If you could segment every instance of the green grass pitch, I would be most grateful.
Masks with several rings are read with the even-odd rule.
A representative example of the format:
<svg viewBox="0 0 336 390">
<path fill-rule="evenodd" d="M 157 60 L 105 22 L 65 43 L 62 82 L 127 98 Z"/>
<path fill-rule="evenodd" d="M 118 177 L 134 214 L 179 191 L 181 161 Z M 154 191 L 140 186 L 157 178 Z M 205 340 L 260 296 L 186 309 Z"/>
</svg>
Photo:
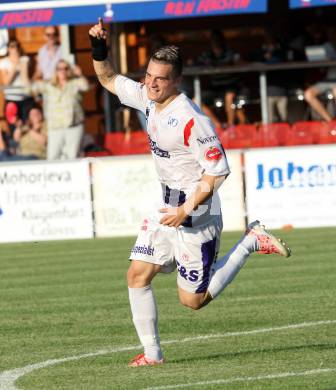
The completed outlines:
<svg viewBox="0 0 336 390">
<path fill-rule="evenodd" d="M 11 370 L 46 361 L 79 356 L 101 351 L 97 354 L 46 366 L 21 375 L 15 383 L 15 388 L 25 390 L 95 390 L 159 388 L 220 389 L 240 390 L 245 389 L 336 389 L 336 228 L 298 229 L 279 233 L 292 246 L 293 256 L 288 259 L 272 256 L 253 255 L 238 276 L 219 298 L 202 310 L 194 312 L 178 304 L 176 288 L 176 274 L 158 276 L 153 283 L 159 309 L 159 326 L 166 362 L 162 367 L 127 368 L 129 359 L 141 351 L 130 317 L 126 280 L 127 259 L 135 238 L 101 239 L 75 241 L 5 244 L 0 245 L 0 375 Z M 241 234 L 225 233 L 222 238 L 221 253 L 225 253 Z M 1 390 L 7 390 L 3 384 Z"/>
</svg>

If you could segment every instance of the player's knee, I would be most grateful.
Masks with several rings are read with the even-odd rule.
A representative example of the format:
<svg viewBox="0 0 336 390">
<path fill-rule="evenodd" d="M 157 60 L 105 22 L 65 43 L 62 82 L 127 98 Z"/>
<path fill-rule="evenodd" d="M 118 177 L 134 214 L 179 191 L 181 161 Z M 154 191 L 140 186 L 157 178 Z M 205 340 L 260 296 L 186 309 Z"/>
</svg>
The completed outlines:
<svg viewBox="0 0 336 390">
<path fill-rule="evenodd" d="M 160 269 L 160 267 L 156 265 L 144 262 L 132 261 L 130 266 L 127 272 L 127 278 L 128 286 L 132 288 L 137 288 L 146 286 L 150 284 L 153 278 Z"/>
<path fill-rule="evenodd" d="M 131 266 L 128 270 L 127 273 L 127 278 L 128 286 L 131 287 L 137 287 L 138 285 L 142 285 L 145 283 L 145 279 L 144 274 L 135 268 Z"/>
<path fill-rule="evenodd" d="M 130 267 L 127 272 L 127 278 L 128 286 L 132 286 L 134 283 L 136 277 L 135 272 L 130 268 L 132 267 Z"/>
<path fill-rule="evenodd" d="M 198 310 L 202 308 L 203 306 L 203 301 L 200 301 L 196 299 L 193 299 L 182 297 L 180 295 L 179 299 L 181 304 L 193 310 Z"/>
</svg>

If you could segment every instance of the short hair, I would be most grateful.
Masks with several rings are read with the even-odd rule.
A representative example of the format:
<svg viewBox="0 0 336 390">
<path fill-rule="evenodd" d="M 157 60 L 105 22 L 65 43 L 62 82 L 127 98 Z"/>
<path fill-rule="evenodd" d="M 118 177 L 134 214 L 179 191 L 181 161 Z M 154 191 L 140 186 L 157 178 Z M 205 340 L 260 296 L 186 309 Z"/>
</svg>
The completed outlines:
<svg viewBox="0 0 336 390">
<path fill-rule="evenodd" d="M 150 59 L 156 62 L 172 65 L 174 77 L 176 78 L 181 76 L 182 75 L 183 67 L 183 61 L 180 49 L 176 46 L 171 45 L 167 45 L 162 47 L 158 49 L 152 54 Z"/>
</svg>

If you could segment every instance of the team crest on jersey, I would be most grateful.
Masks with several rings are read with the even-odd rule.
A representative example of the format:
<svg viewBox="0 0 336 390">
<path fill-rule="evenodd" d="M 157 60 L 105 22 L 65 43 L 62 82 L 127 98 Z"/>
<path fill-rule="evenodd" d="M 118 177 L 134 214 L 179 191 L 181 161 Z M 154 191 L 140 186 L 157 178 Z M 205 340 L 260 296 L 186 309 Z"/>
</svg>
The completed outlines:
<svg viewBox="0 0 336 390">
<path fill-rule="evenodd" d="M 222 158 L 222 153 L 220 149 L 214 146 L 212 146 L 206 150 L 205 155 L 206 160 L 211 161 L 217 161 Z"/>
<path fill-rule="evenodd" d="M 170 116 L 168 119 L 168 125 L 174 127 L 176 127 L 178 125 L 178 121 L 177 119 Z"/>
</svg>

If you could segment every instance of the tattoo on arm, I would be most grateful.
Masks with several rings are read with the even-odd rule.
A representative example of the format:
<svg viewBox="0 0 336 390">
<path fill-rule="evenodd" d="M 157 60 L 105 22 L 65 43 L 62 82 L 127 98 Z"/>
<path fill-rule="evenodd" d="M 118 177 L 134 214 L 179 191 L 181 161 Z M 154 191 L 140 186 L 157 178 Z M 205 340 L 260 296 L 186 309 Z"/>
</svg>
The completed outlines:
<svg viewBox="0 0 336 390">
<path fill-rule="evenodd" d="M 105 61 L 94 61 L 94 68 L 97 76 L 101 84 L 107 89 L 113 93 L 115 93 L 114 86 L 114 79 L 117 75 L 113 69 L 113 68 L 108 60 L 103 60 Z"/>
</svg>

